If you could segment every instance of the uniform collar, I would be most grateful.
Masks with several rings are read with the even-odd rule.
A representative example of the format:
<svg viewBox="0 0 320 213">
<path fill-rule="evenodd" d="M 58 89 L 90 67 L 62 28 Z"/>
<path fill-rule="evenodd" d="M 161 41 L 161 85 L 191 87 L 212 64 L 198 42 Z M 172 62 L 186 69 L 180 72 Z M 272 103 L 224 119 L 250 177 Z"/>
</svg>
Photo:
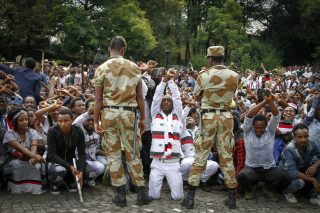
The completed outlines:
<svg viewBox="0 0 320 213">
<path fill-rule="evenodd" d="M 123 56 L 119 55 L 113 55 L 115 56 L 110 56 L 109 59 L 116 58 L 123 58 Z"/>
<path fill-rule="evenodd" d="M 226 69 L 228 68 L 224 65 L 214 65 L 210 68 L 219 69 L 219 70 L 222 69 Z"/>
</svg>

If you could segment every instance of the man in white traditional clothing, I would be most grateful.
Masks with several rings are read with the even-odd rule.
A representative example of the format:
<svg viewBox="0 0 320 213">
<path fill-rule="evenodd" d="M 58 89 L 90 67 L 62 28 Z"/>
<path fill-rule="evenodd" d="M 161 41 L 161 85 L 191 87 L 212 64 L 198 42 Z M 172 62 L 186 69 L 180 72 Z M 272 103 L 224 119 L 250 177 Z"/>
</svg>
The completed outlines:
<svg viewBox="0 0 320 213">
<path fill-rule="evenodd" d="M 158 86 L 155 93 L 151 107 L 152 123 L 151 127 L 152 135 L 152 142 L 150 154 L 153 160 L 151 164 L 151 171 L 149 181 L 149 194 L 152 199 L 159 199 L 164 176 L 166 178 L 171 191 L 171 197 L 175 200 L 181 200 L 183 197 L 183 183 L 180 165 L 180 158 L 182 153 L 181 149 L 180 138 L 182 127 L 181 118 L 182 120 L 182 104 L 179 90 L 173 79 L 175 76 L 175 70 L 169 70 Z M 163 94 L 167 85 L 170 90 L 172 96 Z"/>
</svg>

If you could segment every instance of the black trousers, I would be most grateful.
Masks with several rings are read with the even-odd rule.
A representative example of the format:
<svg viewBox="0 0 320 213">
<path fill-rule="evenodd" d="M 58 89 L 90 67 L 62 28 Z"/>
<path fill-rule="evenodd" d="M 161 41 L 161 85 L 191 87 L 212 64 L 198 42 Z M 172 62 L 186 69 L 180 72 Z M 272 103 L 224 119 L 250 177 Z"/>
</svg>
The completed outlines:
<svg viewBox="0 0 320 213">
<path fill-rule="evenodd" d="M 265 169 L 262 167 L 254 168 L 248 167 L 244 167 L 241 171 L 238 176 L 238 182 L 242 190 L 248 191 L 252 191 L 253 187 L 259 182 L 265 182 L 266 187 L 270 190 L 275 191 L 279 191 L 285 188 L 289 185 L 290 181 L 290 178 L 287 173 L 283 171 L 279 168 L 277 167 L 273 167 L 269 169 Z"/>
<path fill-rule="evenodd" d="M 151 131 L 145 131 L 142 135 L 141 137 L 142 141 L 142 148 L 140 152 L 141 160 L 142 160 L 143 170 L 145 176 L 149 177 L 150 171 L 150 167 L 152 160 L 152 158 L 150 158 L 150 152 L 152 140 L 152 136 Z"/>
</svg>

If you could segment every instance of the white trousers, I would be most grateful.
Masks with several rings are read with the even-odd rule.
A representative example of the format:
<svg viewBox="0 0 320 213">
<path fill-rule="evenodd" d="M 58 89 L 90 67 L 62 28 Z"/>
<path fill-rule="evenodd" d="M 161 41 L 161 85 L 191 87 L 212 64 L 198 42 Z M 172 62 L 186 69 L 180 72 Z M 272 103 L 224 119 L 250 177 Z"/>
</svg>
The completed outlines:
<svg viewBox="0 0 320 213">
<path fill-rule="evenodd" d="M 87 175 L 86 173 L 87 178 L 89 178 L 89 180 L 92 180 L 96 178 L 100 175 L 104 173 L 105 169 L 105 167 L 101 162 L 97 161 L 86 160 L 87 165 L 86 167 L 86 171 Z"/>
<path fill-rule="evenodd" d="M 219 164 L 214 161 L 210 160 L 208 160 L 207 163 L 206 168 L 202 175 L 201 180 L 201 182 L 207 182 L 210 178 L 210 177 L 216 173 L 219 167 Z M 188 158 L 184 158 L 181 163 L 181 168 L 182 176 L 184 181 L 188 181 L 190 172 L 194 161 L 194 157 L 186 157 Z"/>
<path fill-rule="evenodd" d="M 183 199 L 184 194 L 183 193 L 183 184 L 182 175 L 180 169 L 180 163 L 178 162 L 169 163 L 167 162 L 165 163 L 155 159 L 154 158 L 150 166 L 151 170 L 149 178 L 149 196 L 153 199 L 159 199 L 163 182 L 163 178 L 166 177 L 169 186 L 171 191 L 171 195 L 172 199 L 176 200 L 180 200 Z"/>
</svg>

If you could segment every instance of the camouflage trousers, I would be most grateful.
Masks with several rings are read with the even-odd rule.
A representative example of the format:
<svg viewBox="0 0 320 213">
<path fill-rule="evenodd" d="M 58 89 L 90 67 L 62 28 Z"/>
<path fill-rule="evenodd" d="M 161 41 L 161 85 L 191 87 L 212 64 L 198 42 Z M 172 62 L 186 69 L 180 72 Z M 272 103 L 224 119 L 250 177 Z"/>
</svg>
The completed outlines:
<svg viewBox="0 0 320 213">
<path fill-rule="evenodd" d="M 132 184 L 136 186 L 144 186 L 145 184 L 143 173 L 143 169 L 140 157 L 141 140 L 139 136 L 137 139 L 136 151 L 136 157 L 133 161 L 133 152 L 134 130 L 134 125 L 135 113 L 131 111 L 127 111 L 118 109 L 105 109 L 101 115 L 101 126 L 105 131 L 103 141 L 103 147 L 106 152 L 108 161 L 109 162 L 108 167 L 112 185 L 117 187 L 122 186 L 126 184 L 125 168 L 122 162 L 122 152 L 124 154 L 126 165 Z M 136 135 L 140 135 L 139 133 Z"/>
<path fill-rule="evenodd" d="M 231 112 L 216 112 L 214 113 L 204 113 L 203 118 L 203 131 L 198 130 L 196 138 L 194 145 L 195 145 L 196 153 L 194 163 L 193 163 L 188 182 L 193 186 L 198 186 L 204 170 L 206 169 L 207 160 L 213 146 L 215 145 L 217 149 L 219 160 L 220 167 L 224 175 L 224 179 L 226 187 L 230 188 L 234 188 L 238 185 L 235 176 L 235 171 L 233 161 L 234 140 L 233 135 L 233 118 Z"/>
</svg>

